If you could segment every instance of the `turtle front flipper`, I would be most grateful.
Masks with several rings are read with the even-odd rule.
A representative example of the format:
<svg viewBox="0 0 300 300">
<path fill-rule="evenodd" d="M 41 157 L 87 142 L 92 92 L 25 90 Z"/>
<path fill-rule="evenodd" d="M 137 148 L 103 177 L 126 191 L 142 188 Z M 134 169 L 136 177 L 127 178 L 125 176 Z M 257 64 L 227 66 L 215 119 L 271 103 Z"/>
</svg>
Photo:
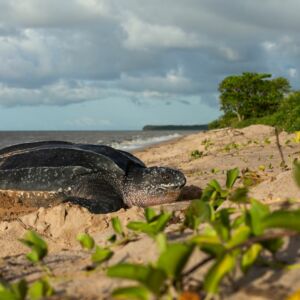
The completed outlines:
<svg viewBox="0 0 300 300">
<path fill-rule="evenodd" d="M 97 175 L 86 175 L 88 176 L 83 176 L 71 187 L 70 196 L 64 201 L 80 205 L 86 208 L 93 213 L 107 213 L 115 211 L 121 209 L 124 205 L 122 198 L 117 191 L 116 186 L 112 186 L 112 184 L 102 179 L 97 178 Z"/>
</svg>

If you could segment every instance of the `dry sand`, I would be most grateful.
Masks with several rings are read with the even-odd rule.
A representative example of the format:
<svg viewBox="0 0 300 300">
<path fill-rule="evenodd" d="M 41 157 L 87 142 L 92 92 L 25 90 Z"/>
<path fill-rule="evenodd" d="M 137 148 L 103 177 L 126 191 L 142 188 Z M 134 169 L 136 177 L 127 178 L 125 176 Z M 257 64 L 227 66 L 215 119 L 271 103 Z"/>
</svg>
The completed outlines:
<svg viewBox="0 0 300 300">
<path fill-rule="evenodd" d="M 187 187 L 181 196 L 185 200 L 196 198 L 201 190 L 211 179 L 216 178 L 223 184 L 227 170 L 237 166 L 257 184 L 251 188 L 251 195 L 256 198 L 275 205 L 280 205 L 288 198 L 292 198 L 296 203 L 300 198 L 300 191 L 294 182 L 290 169 L 293 159 L 299 157 L 300 149 L 300 144 L 293 142 L 293 136 L 284 132 L 280 133 L 280 141 L 288 169 L 283 170 L 274 132 L 274 128 L 268 126 L 256 125 L 241 129 L 226 129 L 203 132 L 190 135 L 136 152 L 135 154 L 149 166 L 159 165 L 177 168 L 183 171 L 187 178 Z M 113 232 L 110 222 L 112 216 L 118 215 L 124 225 L 132 220 L 137 220 L 143 218 L 143 209 L 139 208 L 123 209 L 115 213 L 103 215 L 93 215 L 83 208 L 68 204 L 61 204 L 54 207 L 42 208 L 21 216 L 15 217 L 13 209 L 8 220 L 0 222 L 0 278 L 12 281 L 25 277 L 30 281 L 34 280 L 40 276 L 40 270 L 26 261 L 24 255 L 28 250 L 16 240 L 22 237 L 27 229 L 33 229 L 43 236 L 48 243 L 50 252 L 47 261 L 56 276 L 53 284 L 58 292 L 57 299 L 87 299 L 109 299 L 110 290 L 125 282 L 106 278 L 102 271 L 87 273 L 84 269 L 90 262 L 88 253 L 81 250 L 76 238 L 77 233 L 87 232 L 92 235 L 99 244 L 104 245 L 106 240 Z M 288 272 L 278 271 L 271 271 L 261 267 L 242 277 L 234 288 L 224 285 L 222 291 L 223 299 L 284 299 L 289 293 L 300 288 L 300 270 L 295 270 Z M 147 262 L 155 259 L 157 252 L 153 241 L 145 236 L 138 240 L 117 248 L 110 263 L 114 263 L 126 260 L 132 262 Z M 165 205 L 165 209 L 175 211 L 174 220 L 167 230 L 174 240 L 183 238 L 171 232 L 176 226 L 176 220 L 183 218 L 183 211 L 188 205 L 188 201 L 182 201 L 173 204 Z M 296 238 L 287 246 L 287 251 L 284 258 L 291 262 L 300 262 L 299 252 L 300 240 Z M 196 251 L 189 263 L 190 266 L 201 258 L 201 254 Z M 202 152 L 202 157 L 197 159 L 191 158 L 191 153 L 194 149 Z M 194 279 L 201 280 L 202 273 L 194 273 Z"/>
</svg>

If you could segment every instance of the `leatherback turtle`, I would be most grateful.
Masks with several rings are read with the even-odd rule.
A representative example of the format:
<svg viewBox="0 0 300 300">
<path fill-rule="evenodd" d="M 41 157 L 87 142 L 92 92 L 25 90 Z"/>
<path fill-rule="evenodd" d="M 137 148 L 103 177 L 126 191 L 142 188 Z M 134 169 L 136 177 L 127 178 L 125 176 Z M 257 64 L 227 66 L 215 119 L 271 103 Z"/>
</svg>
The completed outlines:
<svg viewBox="0 0 300 300">
<path fill-rule="evenodd" d="M 186 179 L 180 171 L 164 167 L 146 167 L 144 163 L 132 154 L 103 145 L 81 144 L 59 141 L 45 141 L 20 144 L 0 149 L 0 197 L 5 195 L 9 206 L 20 204 L 27 207 L 44 207 L 66 201 L 77 203 L 86 207 L 92 212 L 103 213 L 117 210 L 122 207 L 141 206 L 147 206 L 172 202 L 178 198 L 181 188 L 186 184 Z M 3 206 L 3 199 L 0 203 Z"/>
</svg>

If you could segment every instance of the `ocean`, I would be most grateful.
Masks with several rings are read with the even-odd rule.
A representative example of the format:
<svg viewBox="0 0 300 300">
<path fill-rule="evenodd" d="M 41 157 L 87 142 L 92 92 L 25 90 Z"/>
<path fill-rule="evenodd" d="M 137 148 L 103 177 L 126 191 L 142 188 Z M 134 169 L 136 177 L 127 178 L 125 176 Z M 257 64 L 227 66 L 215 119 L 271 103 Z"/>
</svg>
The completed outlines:
<svg viewBox="0 0 300 300">
<path fill-rule="evenodd" d="M 148 146 L 189 134 L 195 131 L 0 131 L 0 148 L 16 144 L 29 142 L 53 140 L 60 141 L 66 141 L 80 143 L 102 144 L 114 147 L 114 148 L 127 151 L 131 151 L 147 147 Z"/>
</svg>

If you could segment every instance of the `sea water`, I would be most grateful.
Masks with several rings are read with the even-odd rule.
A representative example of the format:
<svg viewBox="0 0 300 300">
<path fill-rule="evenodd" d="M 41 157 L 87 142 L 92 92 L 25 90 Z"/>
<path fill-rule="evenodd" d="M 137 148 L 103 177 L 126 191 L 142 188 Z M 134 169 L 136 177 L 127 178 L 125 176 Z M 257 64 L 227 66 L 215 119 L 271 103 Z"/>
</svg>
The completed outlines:
<svg viewBox="0 0 300 300">
<path fill-rule="evenodd" d="M 174 139 L 187 134 L 192 133 L 192 131 L 0 131 L 0 148 L 16 144 L 39 141 L 67 141 L 77 143 L 101 144 L 111 146 L 117 149 L 128 151 L 131 151 L 143 148 L 158 143 Z"/>
</svg>

